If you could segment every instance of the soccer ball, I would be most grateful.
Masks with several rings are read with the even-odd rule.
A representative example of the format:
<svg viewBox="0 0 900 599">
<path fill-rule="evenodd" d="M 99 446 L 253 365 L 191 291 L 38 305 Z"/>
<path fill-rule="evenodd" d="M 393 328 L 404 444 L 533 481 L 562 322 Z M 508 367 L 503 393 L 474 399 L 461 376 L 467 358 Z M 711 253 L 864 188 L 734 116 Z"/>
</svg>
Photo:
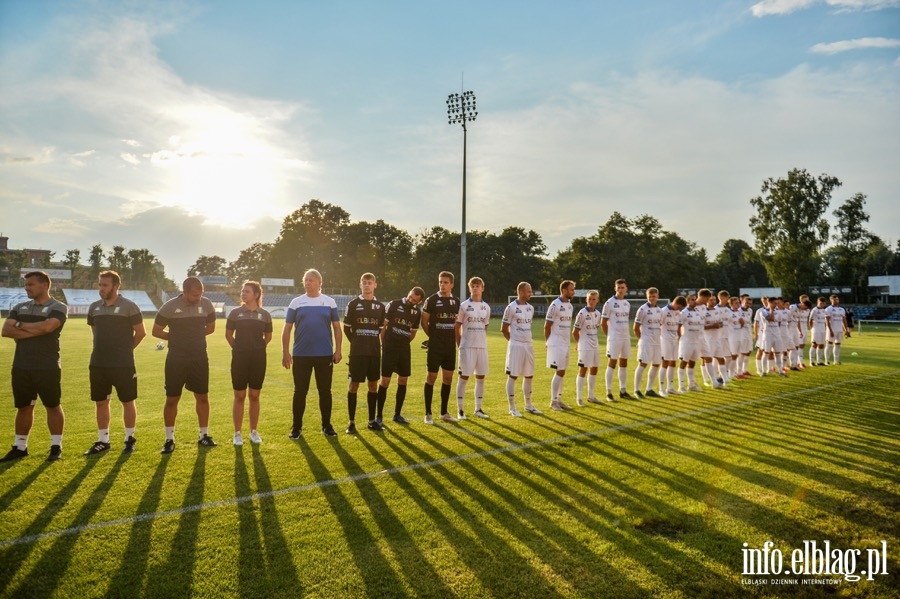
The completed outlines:
<svg viewBox="0 0 900 599">
<path fill-rule="evenodd" d="M 161 350 L 165 349 L 165 344 L 163 341 L 159 341 L 156 346 L 157 350 Z"/>
</svg>

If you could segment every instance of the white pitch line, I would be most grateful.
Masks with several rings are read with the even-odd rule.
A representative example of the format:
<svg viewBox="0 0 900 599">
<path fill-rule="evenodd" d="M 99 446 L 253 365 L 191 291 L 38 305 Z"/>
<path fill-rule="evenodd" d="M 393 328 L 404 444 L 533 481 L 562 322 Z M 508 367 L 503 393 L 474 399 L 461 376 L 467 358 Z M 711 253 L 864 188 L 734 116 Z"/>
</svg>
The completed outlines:
<svg viewBox="0 0 900 599">
<path fill-rule="evenodd" d="M 312 490 L 411 471 L 517 451 L 538 448 L 550 445 L 669 422 L 695 416 L 708 414 L 821 391 L 850 384 L 898 375 L 900 371 L 892 371 L 886 373 L 842 381 L 817 387 L 804 389 L 723 405 L 681 412 L 675 414 L 582 432 L 570 435 L 525 443 L 513 443 L 487 450 L 446 457 L 426 462 L 405 465 L 377 471 L 361 473 L 341 478 L 313 482 L 302 485 L 172 509 L 160 512 L 152 512 L 124 518 L 88 524 L 0 541 L 0 549 L 12 546 L 26 544 L 73 534 L 186 514 L 203 510 L 241 504 L 279 496 Z"/>
</svg>

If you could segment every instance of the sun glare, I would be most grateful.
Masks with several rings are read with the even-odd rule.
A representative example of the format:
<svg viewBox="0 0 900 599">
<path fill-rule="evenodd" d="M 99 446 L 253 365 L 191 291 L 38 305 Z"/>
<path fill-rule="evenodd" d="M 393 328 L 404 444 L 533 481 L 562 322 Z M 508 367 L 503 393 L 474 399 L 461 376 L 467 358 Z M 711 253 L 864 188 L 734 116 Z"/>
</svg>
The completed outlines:
<svg viewBox="0 0 900 599">
<path fill-rule="evenodd" d="M 265 134 L 254 130 L 255 123 L 224 109 L 206 109 L 186 115 L 179 115 L 194 126 L 190 130 L 168 136 L 169 148 L 153 153 L 150 157 L 151 163 L 166 173 L 168 192 L 163 200 L 165 204 L 181 207 L 193 215 L 202 215 L 206 224 L 237 228 L 249 227 L 259 218 L 281 212 L 279 198 L 281 194 L 285 163 L 275 148 L 265 141 Z"/>
</svg>

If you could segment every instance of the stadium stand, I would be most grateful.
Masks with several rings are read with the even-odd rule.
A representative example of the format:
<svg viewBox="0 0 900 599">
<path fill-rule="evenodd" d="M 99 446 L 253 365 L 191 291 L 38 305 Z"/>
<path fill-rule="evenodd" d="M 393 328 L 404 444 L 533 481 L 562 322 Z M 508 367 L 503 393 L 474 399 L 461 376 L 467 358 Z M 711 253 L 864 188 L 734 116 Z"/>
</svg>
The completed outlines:
<svg viewBox="0 0 900 599">
<path fill-rule="evenodd" d="M 29 299 L 26 294 L 24 288 L 4 288 L 0 288 L 0 310 L 6 312 L 14 306 Z"/>
<path fill-rule="evenodd" d="M 96 289 L 63 289 L 65 303 L 69 306 L 69 315 L 86 315 L 90 304 L 100 299 Z M 142 290 L 119 290 L 122 296 L 135 302 L 142 312 L 155 314 L 158 309 L 146 292 Z"/>
<path fill-rule="evenodd" d="M 225 292 L 205 291 L 203 295 L 215 304 L 222 304 L 226 307 L 236 307 L 240 304 L 233 299 Z"/>
</svg>

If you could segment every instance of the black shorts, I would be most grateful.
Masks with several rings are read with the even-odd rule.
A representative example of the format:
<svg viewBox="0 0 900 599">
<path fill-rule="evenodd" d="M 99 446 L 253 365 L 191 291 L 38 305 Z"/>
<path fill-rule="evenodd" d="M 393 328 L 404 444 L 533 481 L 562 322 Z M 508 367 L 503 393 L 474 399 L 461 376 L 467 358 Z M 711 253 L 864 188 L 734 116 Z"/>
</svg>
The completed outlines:
<svg viewBox="0 0 900 599">
<path fill-rule="evenodd" d="M 351 355 L 349 359 L 349 375 L 350 381 L 360 383 L 366 381 L 378 380 L 379 376 L 380 356 L 355 356 Z"/>
<path fill-rule="evenodd" d="M 25 369 L 12 367 L 12 389 L 15 408 L 23 408 L 29 406 L 39 398 L 46 408 L 54 408 L 60 405 L 61 395 L 61 369 Z"/>
<path fill-rule="evenodd" d="M 165 392 L 167 397 L 181 397 L 183 387 L 196 394 L 208 394 L 209 378 L 209 366 L 207 357 L 197 360 L 185 360 L 169 354 L 166 359 L 165 370 Z"/>
<path fill-rule="evenodd" d="M 440 369 L 451 371 L 455 370 L 456 366 L 456 348 L 453 344 L 445 347 L 441 346 L 435 346 L 430 342 L 427 354 L 427 372 L 436 372 Z"/>
<path fill-rule="evenodd" d="M 92 401 L 103 401 L 111 398 L 112 389 L 115 388 L 117 396 L 120 402 L 125 403 L 133 401 L 138 397 L 137 375 L 134 367 L 103 367 L 89 366 L 90 396 Z"/>
<path fill-rule="evenodd" d="M 409 377 L 411 374 L 411 355 L 410 344 L 393 347 L 384 347 L 381 368 L 381 375 L 384 377 L 390 377 L 395 373 L 402 377 Z"/>
<path fill-rule="evenodd" d="M 267 363 L 266 351 L 264 349 L 259 351 L 232 351 L 231 372 L 232 386 L 234 390 L 245 390 L 249 387 L 250 389 L 261 390 L 265 378 Z"/>
</svg>

